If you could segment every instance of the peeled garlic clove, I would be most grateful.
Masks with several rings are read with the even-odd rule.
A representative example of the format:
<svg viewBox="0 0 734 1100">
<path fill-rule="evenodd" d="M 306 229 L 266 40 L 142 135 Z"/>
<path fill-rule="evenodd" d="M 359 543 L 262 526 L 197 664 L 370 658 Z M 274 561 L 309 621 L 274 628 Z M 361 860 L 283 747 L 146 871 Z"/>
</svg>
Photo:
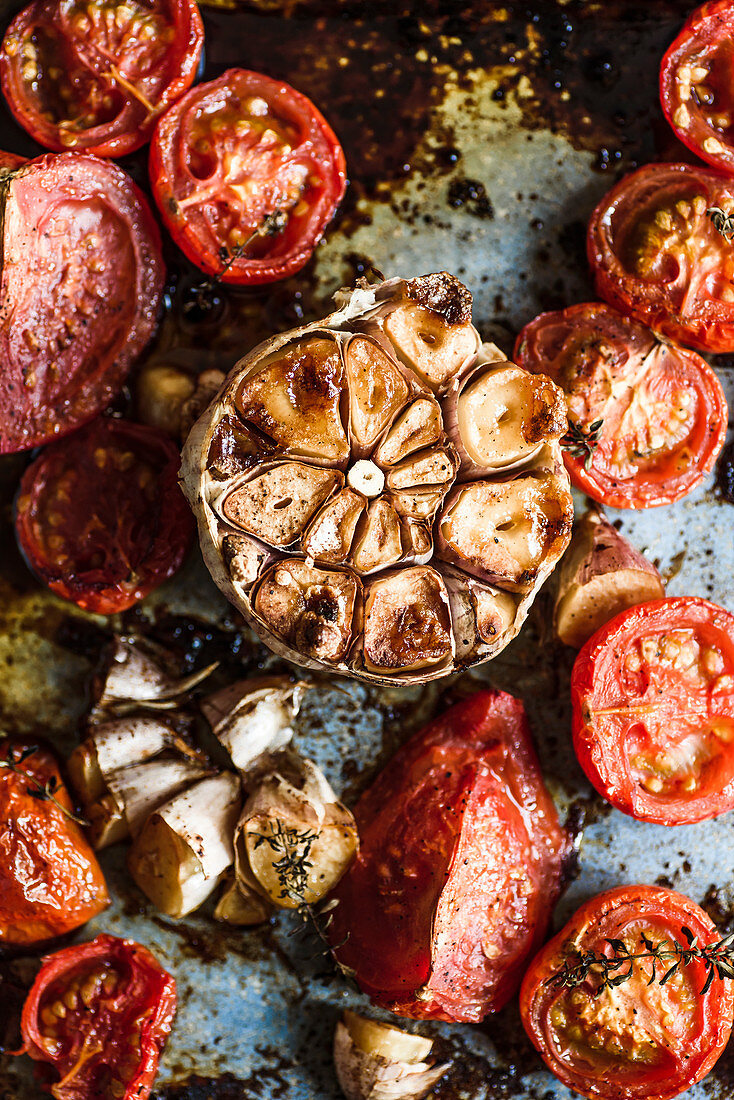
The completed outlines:
<svg viewBox="0 0 734 1100">
<path fill-rule="evenodd" d="M 397 491 L 450 485 L 455 475 L 458 465 L 452 452 L 447 448 L 436 448 L 419 452 L 390 469 L 386 481 L 389 489 Z"/>
<path fill-rule="evenodd" d="M 201 780 L 160 807 L 150 815 L 131 847 L 128 857 L 128 866 L 137 885 L 159 910 L 169 916 L 179 918 L 198 908 L 215 888 L 221 875 L 234 860 L 233 835 L 241 804 L 240 783 L 237 777 L 226 771 L 217 776 Z"/>
<path fill-rule="evenodd" d="M 423 395 L 413 401 L 395 421 L 375 452 L 375 461 L 382 466 L 393 466 L 417 450 L 422 450 L 440 441 L 443 436 L 442 417 L 440 407 L 434 399 Z"/>
<path fill-rule="evenodd" d="M 221 504 L 222 515 L 230 522 L 270 546 L 287 547 L 304 532 L 310 520 L 328 497 L 343 485 L 343 475 L 336 471 L 309 466 L 298 462 L 284 462 L 265 469 L 237 486 L 225 495 Z"/>
<path fill-rule="evenodd" d="M 531 588 L 542 565 L 548 568 L 556 561 L 567 544 L 573 513 L 570 495 L 563 484 L 551 476 L 543 477 L 522 477 L 506 482 L 479 481 L 454 489 L 448 498 L 438 522 L 439 556 L 456 564 L 468 572 L 514 591 L 526 591 Z"/>
<path fill-rule="evenodd" d="M 162 362 L 149 364 L 138 374 L 135 384 L 135 395 L 138 418 L 141 422 L 177 437 L 180 433 L 182 418 L 182 410 L 185 403 L 195 393 L 196 385 L 191 375 Z"/>
<path fill-rule="evenodd" d="M 283 763 L 282 770 L 264 777 L 246 802 L 236 830 L 235 842 L 237 879 L 247 885 L 252 881 L 279 908 L 296 908 L 302 904 L 316 904 L 332 889 L 343 875 L 358 849 L 358 835 L 353 816 L 338 800 L 323 774 L 313 763 L 291 754 Z M 286 856 L 290 866 L 300 865 L 300 870 L 284 874 L 282 863 Z"/>
<path fill-rule="evenodd" d="M 315 337 L 282 350 L 264 366 L 244 379 L 235 399 L 236 407 L 246 422 L 293 454 L 320 461 L 341 462 L 349 458 L 349 445 L 340 412 L 344 384 L 342 360 L 336 341 L 322 337 Z"/>
<path fill-rule="evenodd" d="M 303 653 L 328 662 L 335 662 L 344 658 L 352 639 L 354 621 L 361 595 L 359 581 L 350 573 L 318 568 L 298 559 L 292 558 L 282 560 L 267 572 L 257 590 L 253 605 L 255 611 L 262 621 L 276 636 L 293 645 Z"/>
<path fill-rule="evenodd" d="M 426 1061 L 433 1047 L 433 1041 L 346 1011 L 337 1026 L 334 1038 L 334 1063 L 339 1083 L 347 1100 L 421 1100 L 450 1068 L 449 1064 L 433 1065 Z"/>
<path fill-rule="evenodd" d="M 352 337 L 346 347 L 345 361 L 350 403 L 350 430 L 353 447 L 360 453 L 366 453 L 374 444 L 380 435 L 403 406 L 408 396 L 408 386 L 398 367 L 371 337 L 359 334 Z"/>
<path fill-rule="evenodd" d="M 409 671 L 414 669 L 440 667 L 451 661 L 454 651 L 448 596 L 443 580 L 437 572 L 428 566 L 415 566 L 381 576 L 370 583 L 365 592 L 363 654 L 366 667 L 374 671 Z"/>
<path fill-rule="evenodd" d="M 396 564 L 402 558 L 403 548 L 399 517 L 388 499 L 380 497 L 371 502 L 357 536 L 351 556 L 351 561 L 357 571 L 366 574 Z"/>
<path fill-rule="evenodd" d="M 266 677 L 241 681 L 229 686 L 201 701 L 201 710 L 211 727 L 214 735 L 228 752 L 235 767 L 241 771 L 246 771 L 265 753 L 275 752 L 285 747 L 293 738 L 293 723 L 299 709 L 305 685 L 291 681 L 286 677 Z"/>
<path fill-rule="evenodd" d="M 223 888 L 213 914 L 215 920 L 237 926 L 246 927 L 261 924 L 269 920 L 273 912 L 273 906 L 258 892 L 237 882 L 232 872 L 226 872 Z"/>
<path fill-rule="evenodd" d="M 366 507 L 366 502 L 363 496 L 347 486 L 331 498 L 317 514 L 307 529 L 301 541 L 302 548 L 307 555 L 315 560 L 329 564 L 341 564 L 348 559 L 357 525 Z"/>
</svg>

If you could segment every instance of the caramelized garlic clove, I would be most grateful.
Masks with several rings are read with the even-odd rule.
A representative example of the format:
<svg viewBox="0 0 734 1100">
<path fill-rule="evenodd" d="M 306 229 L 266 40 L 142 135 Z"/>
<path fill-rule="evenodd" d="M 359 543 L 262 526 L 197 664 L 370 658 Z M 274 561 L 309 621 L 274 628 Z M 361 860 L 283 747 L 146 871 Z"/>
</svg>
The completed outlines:
<svg viewBox="0 0 734 1100">
<path fill-rule="evenodd" d="M 514 623 L 517 615 L 518 597 L 489 585 L 482 583 L 458 570 L 444 567 L 442 572 L 449 596 L 452 624 L 456 643 L 457 659 L 461 661 L 472 657 L 480 646 L 492 646 L 501 640 Z"/>
<path fill-rule="evenodd" d="M 369 584 L 365 593 L 363 652 L 365 667 L 375 672 L 411 671 L 417 669 L 428 669 L 444 665 L 452 659 L 454 652 L 448 596 L 443 580 L 435 570 L 427 566 L 413 566 L 378 577 Z"/>
<path fill-rule="evenodd" d="M 315 467 L 297 462 L 283 462 L 263 470 L 226 493 L 221 504 L 222 515 L 230 522 L 269 546 L 282 548 L 291 545 L 304 531 L 315 514 L 331 494 L 342 487 L 344 479 L 338 471 Z"/>
<path fill-rule="evenodd" d="M 396 418 L 389 431 L 379 445 L 375 453 L 375 462 L 384 467 L 393 466 L 418 450 L 423 450 L 440 441 L 443 436 L 443 428 L 441 410 L 436 400 L 423 395 L 411 402 L 400 416 Z"/>
<path fill-rule="evenodd" d="M 272 905 L 256 890 L 238 881 L 232 872 L 228 870 L 225 874 L 222 890 L 213 914 L 215 920 L 240 927 L 248 927 L 264 923 L 270 919 L 274 910 Z"/>
<path fill-rule="evenodd" d="M 414 489 L 450 486 L 455 476 L 458 464 L 452 451 L 447 447 L 438 447 L 416 453 L 388 470 L 386 481 L 389 490 L 402 491 Z"/>
<path fill-rule="evenodd" d="M 350 430 L 354 454 L 367 454 L 384 430 L 404 405 L 409 393 L 408 386 L 399 368 L 376 342 L 366 335 L 358 334 L 350 339 L 345 352 L 345 363 L 349 392 L 350 416 Z"/>
<path fill-rule="evenodd" d="M 476 331 L 470 323 L 450 325 L 439 315 L 417 303 L 407 302 L 396 307 L 385 319 L 384 330 L 399 358 L 412 369 L 430 390 L 438 393 L 477 351 L 478 341 Z"/>
<path fill-rule="evenodd" d="M 137 415 L 139 421 L 175 437 L 179 437 L 182 425 L 182 416 L 184 405 L 193 395 L 197 386 L 191 375 L 164 362 L 148 364 L 135 378 L 135 400 Z"/>
<path fill-rule="evenodd" d="M 236 407 L 244 420 L 289 453 L 318 461 L 341 463 L 349 458 L 349 444 L 341 416 L 341 407 L 344 389 L 344 371 L 338 344 L 335 340 L 320 336 L 298 341 L 280 352 L 262 367 L 244 379 L 235 397 Z"/>
<path fill-rule="evenodd" d="M 403 553 L 403 547 L 399 517 L 389 500 L 383 496 L 371 502 L 359 530 L 351 555 L 351 563 L 358 572 L 365 574 L 389 567 L 400 561 Z"/>
<path fill-rule="evenodd" d="M 308 557 L 327 564 L 341 564 L 348 559 L 357 526 L 366 508 L 365 498 L 360 493 L 349 487 L 345 487 L 327 502 L 319 511 L 309 525 L 301 541 L 302 548 Z"/>
</svg>

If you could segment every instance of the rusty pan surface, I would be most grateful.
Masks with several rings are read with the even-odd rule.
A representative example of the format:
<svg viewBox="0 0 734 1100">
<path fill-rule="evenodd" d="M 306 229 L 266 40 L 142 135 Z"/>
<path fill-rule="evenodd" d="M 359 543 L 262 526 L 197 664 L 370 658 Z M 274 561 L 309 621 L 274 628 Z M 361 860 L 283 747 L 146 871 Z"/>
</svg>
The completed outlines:
<svg viewBox="0 0 734 1100">
<path fill-rule="evenodd" d="M 253 0 L 234 10 L 205 9 L 208 75 L 234 64 L 286 79 L 315 100 L 345 144 L 351 185 L 342 210 L 306 271 L 276 287 L 228 295 L 224 320 L 209 332 L 183 322 L 177 301 L 192 272 L 170 247 L 171 295 L 158 346 L 199 367 L 230 364 L 260 338 L 325 312 L 332 290 L 371 270 L 405 276 L 447 268 L 462 277 L 475 295 L 475 323 L 508 353 L 517 330 L 539 311 L 591 298 L 583 245 L 584 224 L 594 204 L 623 171 L 652 159 L 672 159 L 681 154 L 659 111 L 656 87 L 658 61 L 689 7 L 677 0 L 496 4 L 483 0 L 425 1 Z M 132 883 L 119 845 L 102 857 L 115 905 L 76 937 L 84 940 L 103 930 L 147 943 L 177 978 L 181 1005 L 156 1085 L 157 1100 L 335 1100 L 340 1094 L 331 1065 L 331 1035 L 341 1009 L 367 1002 L 344 986 L 287 917 L 256 931 L 223 930 L 204 913 L 178 922 L 158 917 Z M 7 731 L 45 737 L 65 752 L 75 744 L 92 669 L 111 626 L 142 626 L 179 648 L 188 668 L 220 658 L 231 675 L 270 661 L 220 598 L 194 553 L 180 576 L 120 623 L 83 615 L 40 589 L 19 558 L 12 536 L 12 496 L 26 457 L 0 461 L 0 722 Z M 552 642 L 546 591 L 518 639 L 480 675 L 525 700 L 548 782 L 562 815 L 583 831 L 578 872 L 554 915 L 557 927 L 584 898 L 619 883 L 639 882 L 671 884 L 704 905 L 724 928 L 734 921 L 734 815 L 677 830 L 643 825 L 609 809 L 589 788 L 570 750 L 568 683 L 573 654 Z M 451 683 L 405 694 L 374 691 L 359 683 L 325 681 L 305 699 L 296 740 L 350 803 L 409 731 L 450 697 Z M 621 528 L 668 575 L 670 594 L 702 594 L 734 610 L 734 511 L 715 491 L 713 478 L 678 505 L 641 514 L 615 513 Z M 549 1100 L 572 1095 L 545 1071 L 524 1036 L 514 1004 L 479 1028 L 431 1024 L 419 1028 L 440 1038 L 440 1054 L 455 1057 L 455 1068 L 433 1093 L 444 1100 Z M 39 1095 L 26 1059 L 0 1059 L 0 1099 L 31 1100 Z M 734 1054 L 729 1052 L 690 1097 L 734 1098 Z M 30 155 L 37 150 L 0 110 L 0 147 Z M 714 363 L 733 402 L 734 375 L 723 356 Z M 18 976 L 27 962 L 0 960 L 0 973 Z M 144 159 L 132 157 L 124 166 L 144 181 Z M 0 2 L 2 25 L 18 5 Z"/>
</svg>

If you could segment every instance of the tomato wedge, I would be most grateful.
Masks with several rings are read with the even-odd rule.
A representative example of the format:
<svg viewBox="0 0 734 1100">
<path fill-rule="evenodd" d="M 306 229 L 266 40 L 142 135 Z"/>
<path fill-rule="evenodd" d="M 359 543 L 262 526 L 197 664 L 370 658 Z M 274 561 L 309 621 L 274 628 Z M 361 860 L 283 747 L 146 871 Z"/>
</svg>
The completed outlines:
<svg viewBox="0 0 734 1100">
<path fill-rule="evenodd" d="M 346 184 L 346 169 L 342 148 L 325 119 L 307 98 L 288 85 L 255 72 L 232 68 L 215 80 L 194 87 L 158 121 L 151 145 L 150 174 L 154 195 L 167 228 L 186 256 L 208 274 L 220 276 L 223 282 L 239 284 L 267 283 L 291 275 L 306 264 L 343 196 Z"/>
<path fill-rule="evenodd" d="M 71 431 L 100 412 L 121 388 L 130 366 L 153 334 L 160 305 L 165 274 L 160 249 L 160 235 L 144 198 L 127 175 L 113 163 L 80 153 L 47 154 L 10 171 L 0 170 L 0 363 L 0 453 L 23 451 Z"/>
<path fill-rule="evenodd" d="M 58 1100 L 97 1100 L 117 1098 L 124 1100 L 147 1100 L 156 1074 L 160 1055 L 168 1037 L 176 1009 L 176 984 L 148 950 L 136 942 L 102 934 L 90 942 L 69 947 L 46 957 L 23 1007 L 21 1026 L 24 1052 L 37 1061 L 49 1063 L 58 1079 L 43 1087 Z"/>
<path fill-rule="evenodd" d="M 734 808 L 734 614 L 699 597 L 673 597 L 637 605 L 619 614 L 593 635 L 577 656 L 571 679 L 574 746 L 579 760 L 591 783 L 612 805 L 638 819 L 668 826 L 702 821 Z"/>
<path fill-rule="evenodd" d="M 734 248 L 715 227 L 708 210 L 734 211 L 734 179 L 713 169 L 683 164 L 649 164 L 626 176 L 603 198 L 591 216 L 586 246 L 598 294 L 611 305 L 649 325 L 657 333 L 698 349 L 714 352 L 734 351 Z"/>
<path fill-rule="evenodd" d="M 519 335 L 513 358 L 527 370 L 548 375 L 567 393 L 570 433 L 563 456 L 573 484 L 597 501 L 619 508 L 645 508 L 672 503 L 691 491 L 712 468 L 725 440 L 728 416 L 726 400 L 717 376 L 699 354 L 667 342 L 659 342 L 648 328 L 601 303 L 584 303 L 559 311 L 541 314 L 526 326 Z"/>
<path fill-rule="evenodd" d="M 52 591 L 90 611 L 111 615 L 130 607 L 179 570 L 193 538 L 193 519 L 177 482 L 180 455 L 170 438 L 148 427 L 126 421 L 100 418 L 69 438 L 47 448 L 24 472 L 16 504 L 16 532 L 21 548 L 31 568 Z"/>
<path fill-rule="evenodd" d="M 700 7 L 690 15 L 683 28 L 664 56 L 660 71 L 660 94 L 663 111 L 679 139 L 703 160 L 730 173 L 734 170 L 734 9 L 730 0 L 716 0 Z"/>
<path fill-rule="evenodd" d="M 54 758 L 48 750 L 28 743 L 0 740 L 0 819 L 3 823 L 0 841 L 0 944 L 26 945 L 49 939 L 74 930 L 104 910 L 110 903 L 103 875 L 96 858 L 79 827 L 70 816 L 73 807 Z M 46 790 L 52 797 L 41 797 Z"/>
<path fill-rule="evenodd" d="M 44 147 L 57 151 L 73 150 L 118 157 L 134 151 L 148 140 L 159 115 L 194 83 L 205 36 L 196 0 L 34 0 L 8 26 L 0 51 L 0 85 L 15 119 Z"/>
<path fill-rule="evenodd" d="M 528 957 L 541 941 L 560 891 L 563 863 L 570 850 L 569 836 L 559 825 L 555 808 L 542 780 L 522 703 L 504 692 L 481 691 L 451 708 L 403 746 L 358 802 L 355 813 L 360 839 L 360 852 L 336 890 L 331 931 L 340 961 L 355 970 L 357 983 L 378 1004 L 407 1017 L 478 1022 L 501 1007 L 516 990 Z"/>
<path fill-rule="evenodd" d="M 653 981 L 651 959 L 641 959 L 611 971 L 613 978 L 631 969 L 630 978 L 611 988 L 600 989 L 600 975 L 593 969 L 577 985 L 564 986 L 556 979 L 565 964 L 574 968 L 584 951 L 612 957 L 618 940 L 631 955 L 648 951 L 643 936 L 656 948 L 662 941 L 688 946 L 687 930 L 704 946 L 720 939 L 708 915 L 688 897 L 658 886 L 633 885 L 615 888 L 587 901 L 534 959 L 521 985 L 520 1008 L 524 1028 L 550 1070 L 562 1083 L 589 1100 L 672 1100 L 708 1074 L 727 1044 L 734 1020 L 734 991 L 730 982 L 716 977 L 704 993 L 708 973 L 700 958 L 683 964 L 662 984 L 660 980 L 673 963 L 658 963 Z"/>
</svg>

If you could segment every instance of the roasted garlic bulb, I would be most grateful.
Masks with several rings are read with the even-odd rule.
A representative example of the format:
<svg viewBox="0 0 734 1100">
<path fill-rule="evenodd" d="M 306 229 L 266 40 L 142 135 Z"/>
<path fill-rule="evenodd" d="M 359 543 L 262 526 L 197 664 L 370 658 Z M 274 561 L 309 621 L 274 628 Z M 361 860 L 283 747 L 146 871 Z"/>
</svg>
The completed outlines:
<svg viewBox="0 0 734 1100">
<path fill-rule="evenodd" d="M 340 309 L 322 322 L 279 335 L 242 358 L 191 432 L 184 450 L 183 485 L 197 516 L 204 558 L 217 584 L 273 650 L 306 667 L 327 668 L 375 682 L 398 683 L 427 681 L 495 656 L 517 634 L 536 592 L 568 545 L 573 509 L 558 442 L 566 428 L 565 397 L 549 379 L 523 371 L 481 340 L 471 321 L 471 294 L 458 280 L 446 272 L 356 289 L 338 296 Z"/>
</svg>

